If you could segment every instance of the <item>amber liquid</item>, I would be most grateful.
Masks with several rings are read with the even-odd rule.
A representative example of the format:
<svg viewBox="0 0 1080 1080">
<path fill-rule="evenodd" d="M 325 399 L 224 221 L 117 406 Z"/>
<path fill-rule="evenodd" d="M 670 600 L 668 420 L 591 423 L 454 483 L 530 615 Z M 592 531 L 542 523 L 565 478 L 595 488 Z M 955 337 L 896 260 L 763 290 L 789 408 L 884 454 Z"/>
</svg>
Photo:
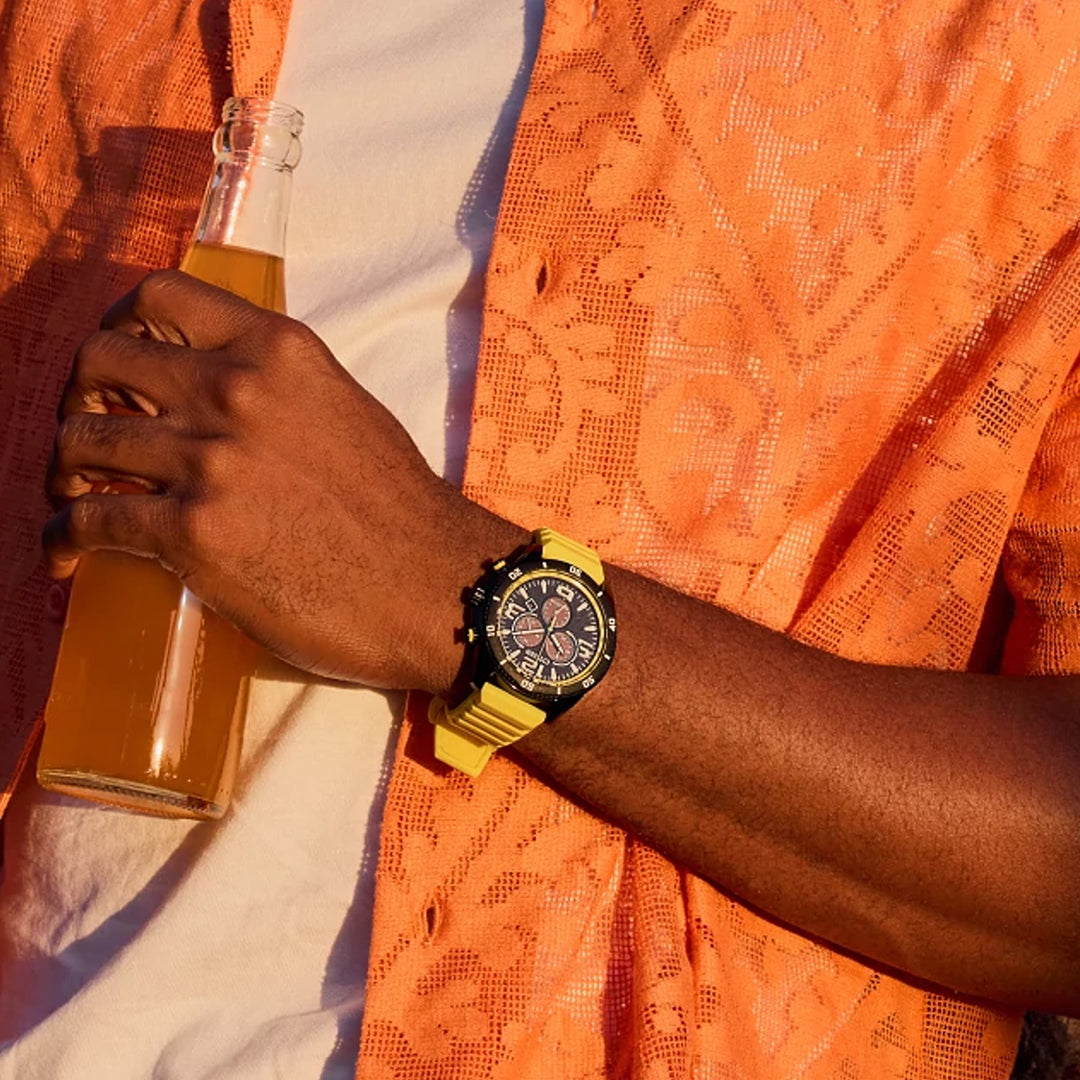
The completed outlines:
<svg viewBox="0 0 1080 1080">
<path fill-rule="evenodd" d="M 45 732 L 37 767 L 38 782 L 47 788 L 117 806 L 171 816 L 218 818 L 228 805 L 239 754 L 248 689 L 257 654 L 255 646 L 226 621 L 208 609 L 155 561 L 103 550 L 83 556 L 76 572 L 45 718 Z M 195 244 L 184 258 L 180 268 L 271 310 L 284 311 L 284 266 L 280 257 L 221 245 Z"/>
</svg>

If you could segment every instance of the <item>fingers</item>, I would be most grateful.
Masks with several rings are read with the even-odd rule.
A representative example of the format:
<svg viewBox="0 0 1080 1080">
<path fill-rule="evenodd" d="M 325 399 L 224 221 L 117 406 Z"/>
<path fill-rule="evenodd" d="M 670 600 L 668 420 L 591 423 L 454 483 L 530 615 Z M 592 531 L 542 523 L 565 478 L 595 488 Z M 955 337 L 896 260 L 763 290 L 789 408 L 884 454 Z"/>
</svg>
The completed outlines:
<svg viewBox="0 0 1080 1080">
<path fill-rule="evenodd" d="M 153 272 L 108 310 L 102 320 L 102 328 L 137 337 L 148 337 L 158 341 L 187 346 L 202 350 L 214 350 L 224 348 L 260 320 L 274 317 L 233 294 L 175 270 Z"/>
<path fill-rule="evenodd" d="M 188 397 L 200 356 L 192 350 L 159 341 L 136 338 L 116 331 L 99 331 L 85 340 L 77 351 L 72 370 L 58 410 L 58 420 L 78 412 L 144 412 L 153 415 L 173 410 Z"/>
<path fill-rule="evenodd" d="M 163 489 L 173 485 L 183 473 L 182 448 L 185 442 L 163 419 L 147 416 L 122 416 L 91 413 L 76 413 L 63 420 L 57 435 L 47 481 L 48 494 L 55 500 L 78 497 L 89 488 L 92 481 L 119 477 L 138 478 L 149 483 L 152 488 Z"/>
<path fill-rule="evenodd" d="M 72 502 L 46 524 L 42 536 L 47 574 L 55 579 L 68 578 L 74 571 L 80 554 L 87 551 L 107 548 L 160 559 L 164 551 L 161 538 L 171 534 L 175 503 L 166 495 L 123 495 L 88 494 Z"/>
</svg>

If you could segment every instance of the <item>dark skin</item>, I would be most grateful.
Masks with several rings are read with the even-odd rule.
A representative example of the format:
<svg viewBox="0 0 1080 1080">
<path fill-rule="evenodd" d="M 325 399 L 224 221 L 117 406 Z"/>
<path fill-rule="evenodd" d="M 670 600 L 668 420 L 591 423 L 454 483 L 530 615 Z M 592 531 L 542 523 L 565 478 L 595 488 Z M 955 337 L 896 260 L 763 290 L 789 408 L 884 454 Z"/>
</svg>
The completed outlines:
<svg viewBox="0 0 1080 1080">
<path fill-rule="evenodd" d="M 784 921 L 869 959 L 961 993 L 1017 1007 L 1080 1015 L 1080 679 L 1013 678 L 880 667 L 853 663 L 807 647 L 617 567 L 607 568 L 620 619 L 619 653 L 607 679 L 568 714 L 524 738 L 516 748 L 550 779 L 693 871 Z M 160 560 L 201 597 L 271 651 L 306 671 L 368 685 L 446 693 L 461 664 L 462 587 L 477 579 L 485 562 L 522 544 L 528 533 L 475 504 L 433 474 L 396 420 L 355 382 L 309 329 L 176 272 L 161 272 L 119 302 L 79 351 L 65 396 L 49 484 L 60 509 L 44 530 L 49 573 L 68 577 L 82 551 L 113 547 Z M 147 494 L 89 494 L 95 480 L 137 478 Z M 145 415 L 107 415 L 109 402 L 142 409 Z M 424 566 L 424 575 L 401 574 L 406 565 Z"/>
</svg>

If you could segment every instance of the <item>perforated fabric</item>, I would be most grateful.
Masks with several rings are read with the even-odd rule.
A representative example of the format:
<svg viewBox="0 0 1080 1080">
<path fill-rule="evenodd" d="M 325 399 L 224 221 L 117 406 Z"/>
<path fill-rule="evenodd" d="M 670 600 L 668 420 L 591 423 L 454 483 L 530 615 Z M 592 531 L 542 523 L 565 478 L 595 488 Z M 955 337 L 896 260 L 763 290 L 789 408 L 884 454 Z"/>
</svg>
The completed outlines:
<svg viewBox="0 0 1080 1080">
<path fill-rule="evenodd" d="M 277 72 L 288 4 L 241 0 L 198 3 L 186 0 L 122 4 L 100 0 L 75 5 L 65 0 L 2 0 L 0 14 L 0 493 L 0 812 L 5 807 L 46 696 L 54 660 L 64 596 L 51 590 L 40 568 L 40 530 L 48 515 L 42 488 L 60 392 L 77 344 L 95 328 L 104 309 L 152 268 L 176 264 L 190 236 L 212 160 L 208 134 L 217 124 L 222 102 L 231 92 L 267 93 Z M 230 30 L 235 47 L 229 64 Z"/>
<path fill-rule="evenodd" d="M 1063 3 L 992 0 L 725 3 L 720 0 L 553 0 L 511 164 L 490 266 L 467 490 L 521 523 L 546 523 L 598 547 L 603 556 L 824 648 L 864 661 L 949 668 L 1003 666 L 1011 672 L 1077 671 L 1076 526 L 1078 301 L 1078 16 Z M 436 767 L 420 702 L 388 795 L 359 1077 L 366 1080 L 442 1077 L 990 1078 L 1008 1075 L 1018 1019 L 913 987 L 770 923 L 564 799 L 502 754 L 475 783 Z M 988 602 L 999 563 L 1016 599 L 1017 617 Z"/>
<path fill-rule="evenodd" d="M 1076 312 L 1077 20 L 1062 3 L 767 0 L 757 3 L 554 0 L 514 156 L 493 256 L 468 486 L 474 496 L 522 522 L 555 525 L 615 560 L 845 655 L 883 662 L 964 667 L 970 660 L 995 568 L 1002 557 L 1019 609 L 1004 649 L 1010 671 L 1074 671 L 1077 611 L 1069 501 L 1074 481 Z M 434 769 L 422 721 L 400 755 L 388 805 L 360 1077 L 1003 1077 L 1017 1034 L 1014 1019 L 916 989 L 770 924 L 564 800 L 502 756 L 476 783 Z M 3 609 L 5 769 L 9 772 L 44 692 L 56 633 L 44 624 L 45 585 L 34 568 L 44 508 L 39 493 L 55 401 L 71 351 L 107 302 L 150 266 L 176 262 L 208 168 L 205 134 L 229 88 L 222 64 L 225 4 L 87 4 L 77 13 L 55 0 L 6 0 L 1 9 L 0 237 L 4 527 Z M 233 4 L 238 68 L 266 86 L 284 27 L 283 7 Z M 1001 618 L 987 632 L 1000 647 L 1007 629 Z"/>
</svg>

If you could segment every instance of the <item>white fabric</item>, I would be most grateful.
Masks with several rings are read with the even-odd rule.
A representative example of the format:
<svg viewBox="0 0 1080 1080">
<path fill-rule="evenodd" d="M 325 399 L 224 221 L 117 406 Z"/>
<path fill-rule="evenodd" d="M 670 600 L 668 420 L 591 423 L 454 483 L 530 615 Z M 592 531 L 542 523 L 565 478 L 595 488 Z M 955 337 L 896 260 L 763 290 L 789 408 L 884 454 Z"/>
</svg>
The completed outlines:
<svg viewBox="0 0 1080 1080">
<path fill-rule="evenodd" d="M 357 1052 L 381 794 L 399 699 L 364 690 L 308 684 L 283 667 L 266 669 L 253 691 L 238 793 L 223 822 L 197 825 L 139 817 L 44 793 L 27 777 L 6 820 L 6 875 L 0 895 L 0 1075 L 5 1080 L 221 1080 L 240 1077 L 333 1080 L 352 1077 Z M 353 374 L 397 413 L 435 468 L 459 479 L 479 323 L 480 281 L 513 127 L 538 33 L 541 0 L 494 5 L 488 0 L 417 0 L 406 6 L 363 0 L 296 0 L 277 97 L 305 111 L 304 157 L 296 173 L 288 240 L 287 279 L 291 313 L 313 325 Z"/>
</svg>

